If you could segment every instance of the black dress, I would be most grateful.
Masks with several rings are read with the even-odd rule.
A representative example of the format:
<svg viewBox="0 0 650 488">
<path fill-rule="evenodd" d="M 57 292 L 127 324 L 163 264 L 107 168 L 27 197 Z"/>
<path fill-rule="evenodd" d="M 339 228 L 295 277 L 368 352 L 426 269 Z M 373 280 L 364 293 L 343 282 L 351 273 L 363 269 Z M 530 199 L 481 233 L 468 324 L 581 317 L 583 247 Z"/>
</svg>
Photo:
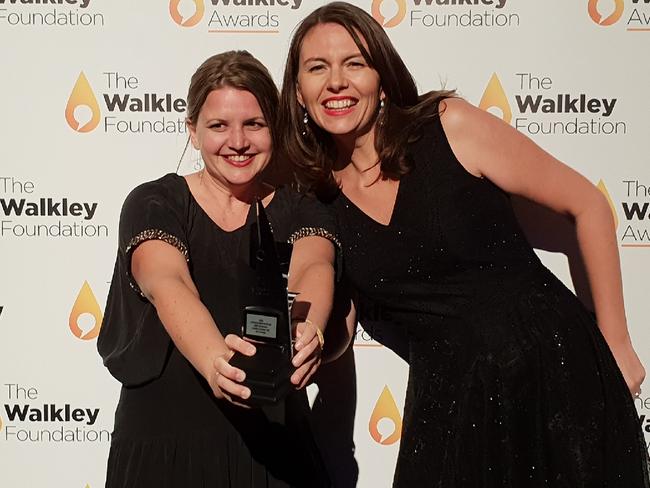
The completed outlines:
<svg viewBox="0 0 650 488">
<path fill-rule="evenodd" d="M 123 385 L 115 417 L 115 424 L 108 463 L 106 486 L 118 488 L 172 487 L 269 488 L 328 486 L 321 461 L 313 442 L 308 424 L 308 406 L 304 391 L 293 393 L 277 408 L 246 410 L 215 399 L 207 383 L 174 346 L 158 318 L 155 308 L 142 296 L 129 275 L 131 253 L 140 243 L 150 239 L 160 239 L 173 245 L 185 256 L 202 301 L 213 316 L 223 335 L 240 332 L 241 320 L 237 281 L 237 269 L 248 233 L 246 225 L 229 233 L 218 227 L 194 200 L 184 179 L 173 173 L 158 180 L 141 185 L 127 197 L 121 213 L 118 255 L 98 345 L 106 366 Z M 286 188 L 279 188 L 268 205 L 267 212 L 277 241 L 291 241 L 306 235 L 335 236 L 334 219 L 323 206 Z"/>
<path fill-rule="evenodd" d="M 650 486 L 643 438 L 631 396 L 620 371 L 591 314 L 563 284 L 543 266 L 521 232 L 506 194 L 489 181 L 469 175 L 455 158 L 437 117 L 407 151 L 415 164 L 414 170 L 401 179 L 393 214 L 388 225 L 382 225 L 367 216 L 341 193 L 334 202 L 343 246 L 344 275 L 359 292 L 360 317 L 388 319 L 405 332 L 410 370 L 404 412 L 404 425 L 393 487 L 405 488 L 472 488 L 585 487 L 638 488 Z"/>
</svg>

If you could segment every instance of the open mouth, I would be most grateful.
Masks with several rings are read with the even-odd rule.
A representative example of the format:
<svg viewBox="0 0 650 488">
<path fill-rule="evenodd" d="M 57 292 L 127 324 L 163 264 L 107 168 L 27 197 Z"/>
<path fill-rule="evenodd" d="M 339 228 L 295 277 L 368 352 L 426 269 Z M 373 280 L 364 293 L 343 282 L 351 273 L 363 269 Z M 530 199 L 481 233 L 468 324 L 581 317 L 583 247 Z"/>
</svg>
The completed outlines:
<svg viewBox="0 0 650 488">
<path fill-rule="evenodd" d="M 344 98 L 329 98 L 325 100 L 322 104 L 326 113 L 329 115 L 343 115 L 349 113 L 358 102 L 358 100 L 350 97 L 346 97 Z"/>
<path fill-rule="evenodd" d="M 255 154 L 244 154 L 240 155 L 224 155 L 222 156 L 225 161 L 230 164 L 237 167 L 243 167 L 248 165 L 254 160 Z"/>
</svg>

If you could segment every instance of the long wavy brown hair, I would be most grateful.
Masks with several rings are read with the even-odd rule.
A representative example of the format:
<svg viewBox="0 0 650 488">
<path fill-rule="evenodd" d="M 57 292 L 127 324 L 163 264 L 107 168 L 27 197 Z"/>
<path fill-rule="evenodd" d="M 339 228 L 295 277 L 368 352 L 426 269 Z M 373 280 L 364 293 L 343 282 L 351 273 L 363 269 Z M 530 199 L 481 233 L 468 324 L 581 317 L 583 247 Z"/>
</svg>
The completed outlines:
<svg viewBox="0 0 650 488">
<path fill-rule="evenodd" d="M 351 36 L 368 64 L 379 74 L 381 88 L 385 94 L 384 109 L 379 111 L 375 123 L 375 148 L 378 154 L 382 178 L 399 179 L 412 169 L 413 163 L 408 159 L 406 151 L 408 144 L 417 138 L 417 129 L 438 115 L 438 102 L 443 98 L 455 96 L 455 92 L 446 90 L 432 91 L 419 96 L 415 81 L 380 24 L 370 15 L 360 8 L 345 2 L 332 2 L 313 11 L 298 25 L 291 42 L 285 68 L 279 114 L 279 124 L 283 148 L 294 167 L 300 185 L 322 197 L 329 198 L 339 190 L 332 173 L 337 156 L 336 147 L 330 135 L 310 120 L 306 132 L 303 120 L 304 110 L 297 99 L 297 87 L 300 53 L 305 36 L 311 29 L 320 24 L 333 23 L 343 26 Z"/>
</svg>

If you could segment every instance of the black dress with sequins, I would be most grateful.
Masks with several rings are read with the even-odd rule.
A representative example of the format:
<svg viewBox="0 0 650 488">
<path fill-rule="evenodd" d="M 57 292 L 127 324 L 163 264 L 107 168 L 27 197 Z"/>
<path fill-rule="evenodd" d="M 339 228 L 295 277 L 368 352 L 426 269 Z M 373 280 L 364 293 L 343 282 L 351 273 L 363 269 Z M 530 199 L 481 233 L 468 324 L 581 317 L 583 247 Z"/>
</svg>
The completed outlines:
<svg viewBox="0 0 650 488">
<path fill-rule="evenodd" d="M 438 118 L 433 121 L 408 151 L 415 164 L 414 170 L 401 179 L 392 218 L 387 226 L 372 220 L 341 193 L 334 201 L 343 248 L 344 275 L 359 294 L 358 310 L 371 311 L 373 319 L 380 316 L 405 332 L 407 356 L 410 367 L 404 413 L 404 425 L 393 487 L 406 488 L 563 488 L 594 487 L 638 488 L 650 486 L 643 437 L 631 395 L 591 312 L 542 264 L 524 237 L 513 213 L 508 195 L 490 182 L 467 173 L 453 154 Z"/>
<path fill-rule="evenodd" d="M 126 198 L 120 219 L 119 248 L 98 345 L 106 367 L 123 384 L 116 413 L 107 471 L 106 488 L 254 488 L 325 487 L 330 485 L 310 431 L 308 402 L 304 391 L 295 391 L 276 407 L 260 409 L 245 409 L 215 398 L 208 384 L 177 349 L 161 323 L 154 306 L 138 292 L 137 286 L 130 278 L 130 261 L 133 250 L 145 240 L 160 239 L 177 248 L 186 259 L 201 300 L 213 317 L 223 335 L 240 332 L 242 317 L 238 277 L 241 263 L 248 260 L 248 238 L 254 212 L 249 213 L 247 224 L 233 231 L 225 231 L 215 224 L 192 196 L 184 178 L 173 173 L 139 186 Z M 277 241 L 286 243 L 310 235 L 329 237 L 335 242 L 335 219 L 330 209 L 283 186 L 278 189 L 266 209 Z"/>
</svg>

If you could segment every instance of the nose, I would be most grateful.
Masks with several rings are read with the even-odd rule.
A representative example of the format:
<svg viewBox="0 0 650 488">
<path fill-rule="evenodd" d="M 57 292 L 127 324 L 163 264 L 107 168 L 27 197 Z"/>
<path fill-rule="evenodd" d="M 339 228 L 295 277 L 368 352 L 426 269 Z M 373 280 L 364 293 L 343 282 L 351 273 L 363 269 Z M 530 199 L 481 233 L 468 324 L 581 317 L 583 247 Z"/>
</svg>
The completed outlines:
<svg viewBox="0 0 650 488">
<path fill-rule="evenodd" d="M 348 83 L 343 69 L 339 66 L 332 66 L 330 70 L 328 82 L 328 87 L 331 91 L 335 92 L 339 92 L 347 87 Z"/>
<path fill-rule="evenodd" d="M 238 153 L 244 153 L 250 146 L 246 133 L 243 126 L 236 126 L 231 129 L 229 140 L 229 148 Z"/>
</svg>

